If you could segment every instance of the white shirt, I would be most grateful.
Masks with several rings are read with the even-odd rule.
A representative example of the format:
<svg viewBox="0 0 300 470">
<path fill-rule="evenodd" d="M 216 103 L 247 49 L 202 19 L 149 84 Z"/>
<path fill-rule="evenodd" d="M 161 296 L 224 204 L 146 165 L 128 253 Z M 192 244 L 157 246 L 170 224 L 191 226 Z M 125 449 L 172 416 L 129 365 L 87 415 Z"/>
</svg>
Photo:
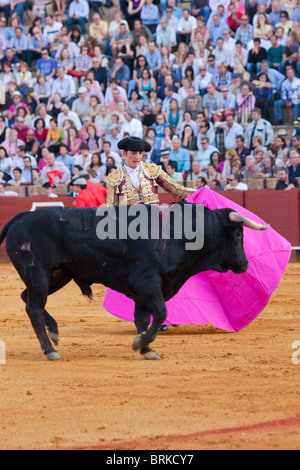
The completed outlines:
<svg viewBox="0 0 300 470">
<path fill-rule="evenodd" d="M 58 35 L 63 25 L 61 24 L 63 23 L 57 22 L 55 21 L 53 25 L 54 26 L 47 25 L 44 27 L 43 32 L 44 37 L 46 38 L 48 43 L 50 43 L 54 42 L 54 38 Z"/>
<path fill-rule="evenodd" d="M 130 135 L 131 136 L 142 138 L 143 138 L 143 129 L 141 121 L 135 118 L 131 118 L 133 119 L 130 122 L 126 121 L 122 126 L 121 131 L 121 135 L 125 134 L 124 133 L 124 132 L 128 132 Z"/>
<path fill-rule="evenodd" d="M 72 121 L 73 121 L 74 125 L 78 131 L 81 129 L 82 125 L 80 120 L 77 114 L 71 111 L 70 110 L 67 116 L 63 113 L 64 112 L 59 113 L 57 119 L 58 127 L 63 127 L 63 125 L 64 121 L 68 119 Z"/>
<path fill-rule="evenodd" d="M 191 31 L 197 29 L 197 21 L 195 17 L 191 15 L 190 15 L 187 21 L 186 19 L 182 18 L 178 21 L 177 30 L 178 31 Z"/>
<path fill-rule="evenodd" d="M 140 183 L 139 174 L 140 170 L 140 166 L 139 166 L 135 169 L 131 168 L 126 165 L 124 165 L 127 173 L 130 177 L 133 185 L 138 191 L 139 189 L 141 184 Z"/>
</svg>

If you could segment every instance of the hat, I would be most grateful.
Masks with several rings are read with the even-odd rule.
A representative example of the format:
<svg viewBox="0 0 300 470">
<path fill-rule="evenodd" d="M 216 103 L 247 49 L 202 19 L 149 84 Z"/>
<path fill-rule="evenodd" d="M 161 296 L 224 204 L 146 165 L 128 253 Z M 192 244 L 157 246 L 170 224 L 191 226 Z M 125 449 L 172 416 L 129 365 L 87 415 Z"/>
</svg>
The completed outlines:
<svg viewBox="0 0 300 470">
<path fill-rule="evenodd" d="M 85 186 L 86 186 L 87 182 L 85 178 L 82 177 L 77 179 L 73 182 L 72 181 L 72 185 Z"/>
<path fill-rule="evenodd" d="M 131 137 L 131 136 L 121 140 L 117 145 L 119 149 L 127 151 L 140 152 L 150 152 L 152 148 L 150 144 L 146 141 L 140 138 L 136 137 Z"/>
<path fill-rule="evenodd" d="M 84 93 L 88 92 L 87 91 L 86 87 L 80 87 L 78 90 L 78 94 Z"/>
<path fill-rule="evenodd" d="M 12 96 L 22 96 L 22 94 L 18 91 L 14 91 L 16 92 L 13 92 Z"/>
<path fill-rule="evenodd" d="M 119 129 L 119 126 L 116 124 L 112 124 L 109 128 L 109 130 L 118 129 Z"/>
<path fill-rule="evenodd" d="M 27 130 L 26 134 L 35 135 L 34 131 L 29 129 L 30 130 Z"/>
<path fill-rule="evenodd" d="M 287 131 L 284 129 L 279 129 L 277 135 L 280 136 L 285 136 L 287 135 Z"/>
<path fill-rule="evenodd" d="M 164 149 L 160 152 L 160 156 L 163 156 L 171 154 L 170 153 L 170 149 Z"/>
<path fill-rule="evenodd" d="M 232 76 L 232 78 L 236 78 L 241 77 L 241 74 L 237 73 L 233 73 Z"/>
</svg>

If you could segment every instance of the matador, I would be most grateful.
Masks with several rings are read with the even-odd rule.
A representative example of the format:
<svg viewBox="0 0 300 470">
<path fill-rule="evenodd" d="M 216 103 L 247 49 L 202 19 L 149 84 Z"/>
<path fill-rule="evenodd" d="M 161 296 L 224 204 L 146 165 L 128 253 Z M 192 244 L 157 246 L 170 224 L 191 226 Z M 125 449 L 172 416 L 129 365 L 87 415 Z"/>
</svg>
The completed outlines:
<svg viewBox="0 0 300 470">
<path fill-rule="evenodd" d="M 128 137 L 118 142 L 118 148 L 123 151 L 125 162 L 123 166 L 113 171 L 107 178 L 107 206 L 126 204 L 152 204 L 159 205 L 158 186 L 159 186 L 175 198 L 180 199 L 185 199 L 187 195 L 193 193 L 194 189 L 185 187 L 170 178 L 168 174 L 159 166 L 153 163 L 145 162 L 142 161 L 144 154 L 151 151 L 151 145 L 146 141 L 136 137 Z"/>
</svg>

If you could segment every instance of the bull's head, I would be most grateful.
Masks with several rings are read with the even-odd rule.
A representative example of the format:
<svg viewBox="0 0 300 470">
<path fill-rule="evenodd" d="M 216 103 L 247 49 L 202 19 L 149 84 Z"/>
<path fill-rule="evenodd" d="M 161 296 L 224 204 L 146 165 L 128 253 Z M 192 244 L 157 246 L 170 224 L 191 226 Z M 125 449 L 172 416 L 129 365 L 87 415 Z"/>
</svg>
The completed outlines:
<svg viewBox="0 0 300 470">
<path fill-rule="evenodd" d="M 244 234 L 243 233 L 243 226 L 247 227 L 253 230 L 264 230 L 268 229 L 271 225 L 263 225 L 255 222 L 235 212 L 229 212 L 228 216 L 229 220 L 232 224 L 230 232 L 231 241 L 231 245 L 233 249 L 230 250 L 229 269 L 233 271 L 236 274 L 240 274 L 246 272 L 249 266 L 249 264 L 245 254 L 243 243 Z"/>
</svg>

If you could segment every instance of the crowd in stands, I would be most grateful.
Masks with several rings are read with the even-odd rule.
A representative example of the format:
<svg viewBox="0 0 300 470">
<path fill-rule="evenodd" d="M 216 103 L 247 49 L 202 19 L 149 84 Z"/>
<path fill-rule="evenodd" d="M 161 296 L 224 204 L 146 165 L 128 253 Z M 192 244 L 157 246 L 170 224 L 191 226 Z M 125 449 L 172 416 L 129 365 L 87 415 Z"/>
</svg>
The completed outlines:
<svg viewBox="0 0 300 470">
<path fill-rule="evenodd" d="M 128 135 L 146 138 L 152 146 L 152 151 L 144 156 L 145 160 L 160 164 L 172 178 L 185 184 L 195 181 L 198 188 L 207 185 L 213 189 L 248 190 L 246 180 L 278 178 L 277 190 L 297 188 L 300 175 L 300 126 L 296 125 L 291 140 L 283 129 L 275 134 L 273 126 L 285 124 L 285 113 L 294 111 L 293 119 L 300 117 L 300 0 L 202 0 L 180 3 L 175 0 L 120 0 L 112 11 L 112 1 L 60 0 L 0 0 L 0 195 L 13 193 L 9 188 L 24 184 L 44 186 L 46 193 L 54 197 L 53 188 L 63 184 L 74 194 L 72 184 L 77 177 L 84 177 L 104 186 L 107 174 L 124 164 L 117 143 Z"/>
</svg>

